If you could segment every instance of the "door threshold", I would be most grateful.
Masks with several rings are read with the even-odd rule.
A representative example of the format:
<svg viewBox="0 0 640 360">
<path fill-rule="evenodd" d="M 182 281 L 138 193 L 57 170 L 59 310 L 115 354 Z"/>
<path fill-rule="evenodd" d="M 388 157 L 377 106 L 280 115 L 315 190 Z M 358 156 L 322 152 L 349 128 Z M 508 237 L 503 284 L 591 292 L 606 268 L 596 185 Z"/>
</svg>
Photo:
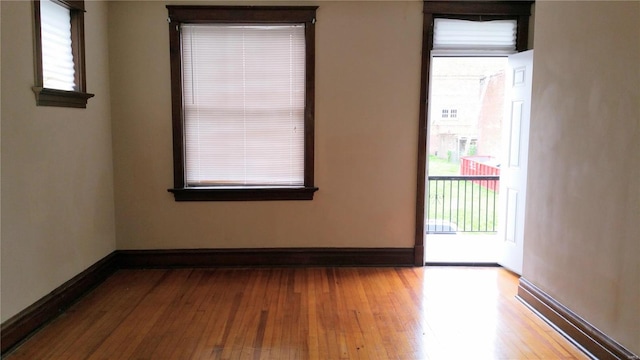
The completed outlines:
<svg viewBox="0 0 640 360">
<path fill-rule="evenodd" d="M 438 266 L 461 267 L 502 267 L 499 263 L 485 262 L 425 262 L 425 266 Z"/>
</svg>

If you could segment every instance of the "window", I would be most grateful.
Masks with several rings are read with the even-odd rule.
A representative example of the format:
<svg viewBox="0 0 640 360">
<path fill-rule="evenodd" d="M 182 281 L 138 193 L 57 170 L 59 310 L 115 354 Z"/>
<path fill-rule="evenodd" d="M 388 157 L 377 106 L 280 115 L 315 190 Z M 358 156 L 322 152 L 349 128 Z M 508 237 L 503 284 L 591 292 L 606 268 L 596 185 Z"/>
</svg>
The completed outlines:
<svg viewBox="0 0 640 360">
<path fill-rule="evenodd" d="M 168 6 L 169 15 L 174 155 L 174 187 L 170 190 L 177 201 L 248 200 L 311 200 L 317 188 L 313 185 L 314 77 L 314 41 L 315 7 Z"/>
<path fill-rule="evenodd" d="M 450 119 L 448 118 L 454 119 L 452 118 L 457 118 L 457 109 L 442 109 L 441 116 L 441 118 L 446 119 Z"/>
<path fill-rule="evenodd" d="M 450 54 L 458 50 L 468 54 L 469 50 L 492 52 L 502 52 L 511 53 L 515 51 L 516 45 L 517 20 L 511 19 L 483 21 L 475 21 L 444 18 L 434 18 L 433 48 L 435 55 L 440 51 L 446 51 Z"/>
<path fill-rule="evenodd" d="M 40 106 L 52 106 L 86 108 L 87 100 L 95 95 L 86 92 L 84 49 L 84 1 L 58 0 L 33 1 L 34 8 L 35 40 L 35 59 L 36 77 L 33 89 L 36 97 L 36 104 Z"/>
</svg>

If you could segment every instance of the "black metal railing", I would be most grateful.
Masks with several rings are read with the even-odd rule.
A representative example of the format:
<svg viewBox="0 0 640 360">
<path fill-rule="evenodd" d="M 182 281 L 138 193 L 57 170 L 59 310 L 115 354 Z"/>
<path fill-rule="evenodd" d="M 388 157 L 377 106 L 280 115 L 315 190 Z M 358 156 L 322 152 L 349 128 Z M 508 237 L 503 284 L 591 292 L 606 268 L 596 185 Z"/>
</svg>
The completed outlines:
<svg viewBox="0 0 640 360">
<path fill-rule="evenodd" d="M 426 229 L 428 233 L 486 232 L 491 233 L 497 231 L 497 221 L 499 176 L 428 176 L 428 200 L 426 210 Z"/>
</svg>

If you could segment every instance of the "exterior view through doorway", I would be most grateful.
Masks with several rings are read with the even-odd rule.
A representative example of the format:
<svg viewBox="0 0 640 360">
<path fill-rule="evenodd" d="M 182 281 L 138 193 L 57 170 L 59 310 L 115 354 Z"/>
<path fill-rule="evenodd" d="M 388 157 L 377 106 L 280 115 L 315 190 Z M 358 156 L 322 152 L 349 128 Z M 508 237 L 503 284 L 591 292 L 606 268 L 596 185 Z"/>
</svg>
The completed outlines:
<svg viewBox="0 0 640 360">
<path fill-rule="evenodd" d="M 425 262 L 430 263 L 497 263 L 500 243 L 498 239 L 499 183 L 502 147 L 502 130 L 507 60 L 506 56 L 482 57 L 468 57 L 437 56 L 431 59 L 431 86 L 429 108 L 429 127 L 425 214 L 426 239 L 425 246 Z"/>
</svg>

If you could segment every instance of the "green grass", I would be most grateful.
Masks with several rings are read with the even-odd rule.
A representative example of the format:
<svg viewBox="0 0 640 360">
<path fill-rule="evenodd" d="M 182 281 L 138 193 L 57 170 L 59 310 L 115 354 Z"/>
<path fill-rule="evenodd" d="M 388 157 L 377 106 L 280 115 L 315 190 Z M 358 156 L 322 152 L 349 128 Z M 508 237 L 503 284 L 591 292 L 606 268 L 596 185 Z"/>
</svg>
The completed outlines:
<svg viewBox="0 0 640 360">
<path fill-rule="evenodd" d="M 497 228 L 498 195 L 492 191 L 471 181 L 429 181 L 428 189 L 429 199 L 428 197 L 427 219 L 438 219 L 451 222 L 457 225 L 459 231 L 490 232 Z M 429 176 L 454 176 L 459 175 L 459 165 L 450 163 L 445 159 L 440 159 L 434 156 L 429 156 Z"/>
<path fill-rule="evenodd" d="M 428 174 L 431 176 L 449 176 L 459 175 L 459 164 L 449 162 L 445 159 L 438 158 L 437 156 L 429 155 L 428 166 Z"/>
</svg>

